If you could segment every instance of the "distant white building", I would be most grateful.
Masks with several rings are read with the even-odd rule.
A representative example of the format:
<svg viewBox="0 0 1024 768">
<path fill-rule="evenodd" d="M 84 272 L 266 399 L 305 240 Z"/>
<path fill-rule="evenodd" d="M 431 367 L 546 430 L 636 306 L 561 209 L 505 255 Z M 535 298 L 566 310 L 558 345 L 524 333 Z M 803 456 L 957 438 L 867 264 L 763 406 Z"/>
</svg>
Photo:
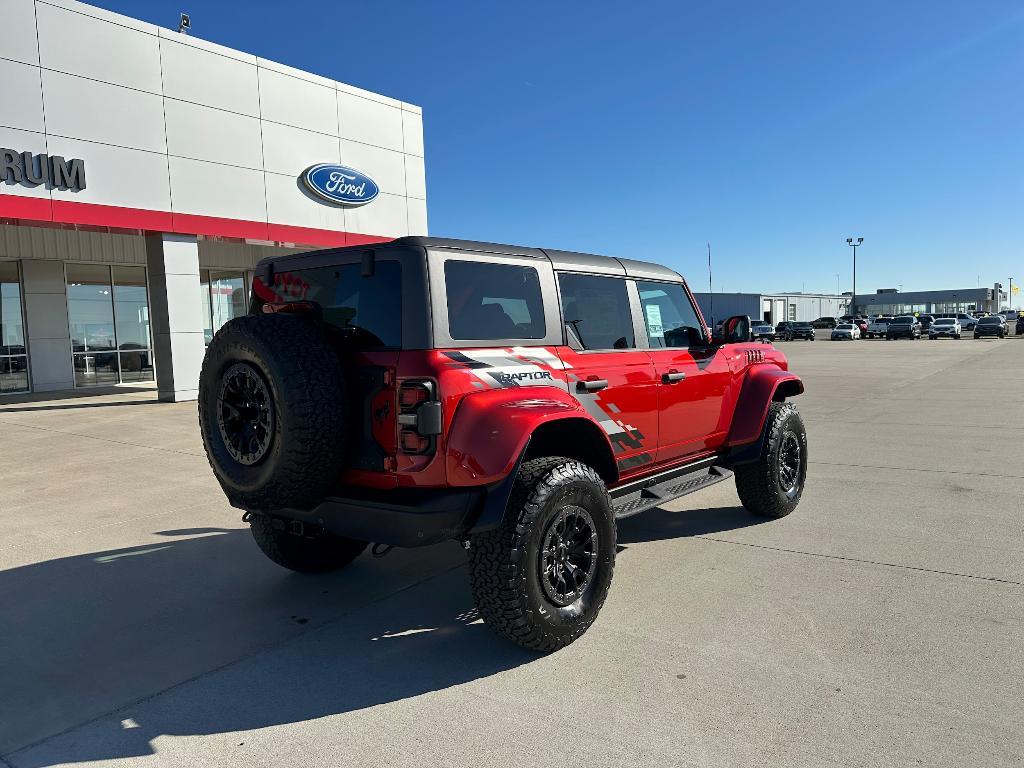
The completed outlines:
<svg viewBox="0 0 1024 768">
<path fill-rule="evenodd" d="M 846 314 L 850 299 L 849 295 L 791 292 L 771 294 L 749 293 L 698 293 L 694 294 L 706 321 L 711 325 L 732 315 L 746 315 L 755 320 L 776 324 L 783 321 L 811 321 L 821 317 L 839 317 Z"/>
</svg>

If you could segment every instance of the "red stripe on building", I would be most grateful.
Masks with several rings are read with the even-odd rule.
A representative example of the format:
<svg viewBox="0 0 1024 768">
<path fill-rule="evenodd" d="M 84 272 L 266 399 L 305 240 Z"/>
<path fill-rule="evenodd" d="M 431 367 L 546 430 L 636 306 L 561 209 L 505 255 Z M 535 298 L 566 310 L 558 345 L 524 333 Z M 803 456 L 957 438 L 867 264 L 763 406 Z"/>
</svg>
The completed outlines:
<svg viewBox="0 0 1024 768">
<path fill-rule="evenodd" d="M 233 240 L 253 240 L 319 247 L 335 247 L 386 242 L 394 238 L 387 237 L 253 221 L 167 212 L 25 196 L 0 194 L 0 221 L 31 226 L 47 225 L 59 227 L 133 234 L 170 233 L 215 237 Z"/>
</svg>

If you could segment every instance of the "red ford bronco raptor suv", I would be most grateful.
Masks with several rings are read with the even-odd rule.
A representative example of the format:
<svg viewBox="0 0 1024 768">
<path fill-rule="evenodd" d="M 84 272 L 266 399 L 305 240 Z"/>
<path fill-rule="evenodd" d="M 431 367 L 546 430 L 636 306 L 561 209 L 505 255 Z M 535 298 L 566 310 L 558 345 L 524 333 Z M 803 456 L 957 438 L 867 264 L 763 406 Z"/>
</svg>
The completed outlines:
<svg viewBox="0 0 1024 768">
<path fill-rule="evenodd" d="M 790 398 L 804 391 L 781 351 L 752 341 L 749 317 L 735 316 L 722 323 L 722 336 L 713 338 L 683 278 L 670 269 L 641 261 L 467 241 L 409 237 L 387 243 L 277 257 L 260 262 L 254 277 L 250 313 L 226 323 L 209 346 L 199 384 L 199 420 L 210 463 L 231 504 L 243 510 L 258 545 L 272 561 L 299 572 L 327 572 L 348 565 L 371 543 L 408 547 L 456 539 L 468 549 L 471 586 L 481 616 L 490 627 L 522 646 L 543 651 L 558 649 L 578 638 L 594 621 L 608 593 L 616 554 L 616 521 L 734 476 L 740 501 L 755 514 L 776 518 L 793 511 L 803 492 L 807 462 L 806 430 Z"/>
</svg>

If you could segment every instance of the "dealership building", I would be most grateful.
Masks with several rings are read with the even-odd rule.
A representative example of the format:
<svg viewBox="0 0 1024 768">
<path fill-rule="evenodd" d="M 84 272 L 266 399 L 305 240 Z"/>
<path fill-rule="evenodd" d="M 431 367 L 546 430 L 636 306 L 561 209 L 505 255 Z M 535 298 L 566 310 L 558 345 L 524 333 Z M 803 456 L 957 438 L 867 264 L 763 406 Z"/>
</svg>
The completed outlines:
<svg viewBox="0 0 1024 768">
<path fill-rule="evenodd" d="M 287 251 L 374 243 L 427 232 L 422 112 L 420 107 L 71 0 L 2 0 L 0 46 L 0 396 L 154 380 L 163 401 L 195 399 L 205 346 L 220 326 L 246 309 L 252 269 L 260 258 Z"/>
</svg>

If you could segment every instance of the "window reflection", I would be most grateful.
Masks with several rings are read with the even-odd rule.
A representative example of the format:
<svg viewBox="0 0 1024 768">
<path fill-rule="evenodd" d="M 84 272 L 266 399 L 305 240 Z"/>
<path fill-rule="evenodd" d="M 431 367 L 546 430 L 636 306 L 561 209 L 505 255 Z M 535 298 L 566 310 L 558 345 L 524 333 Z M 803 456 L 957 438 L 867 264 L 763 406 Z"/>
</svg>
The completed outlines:
<svg viewBox="0 0 1024 768">
<path fill-rule="evenodd" d="M 71 333 L 75 386 L 107 385 L 127 381 L 150 381 L 154 378 L 149 311 L 145 268 L 83 264 L 67 264 L 66 268 L 69 321 Z"/>
<path fill-rule="evenodd" d="M 200 270 L 200 297 L 203 310 L 204 335 L 207 346 L 211 342 L 214 334 L 231 319 L 246 314 L 248 310 L 249 290 L 245 274 L 240 271 Z"/>
<path fill-rule="evenodd" d="M 21 293 L 17 262 L 0 262 L 0 394 L 23 392 L 29 390 L 28 362 L 21 303 Z"/>
</svg>

